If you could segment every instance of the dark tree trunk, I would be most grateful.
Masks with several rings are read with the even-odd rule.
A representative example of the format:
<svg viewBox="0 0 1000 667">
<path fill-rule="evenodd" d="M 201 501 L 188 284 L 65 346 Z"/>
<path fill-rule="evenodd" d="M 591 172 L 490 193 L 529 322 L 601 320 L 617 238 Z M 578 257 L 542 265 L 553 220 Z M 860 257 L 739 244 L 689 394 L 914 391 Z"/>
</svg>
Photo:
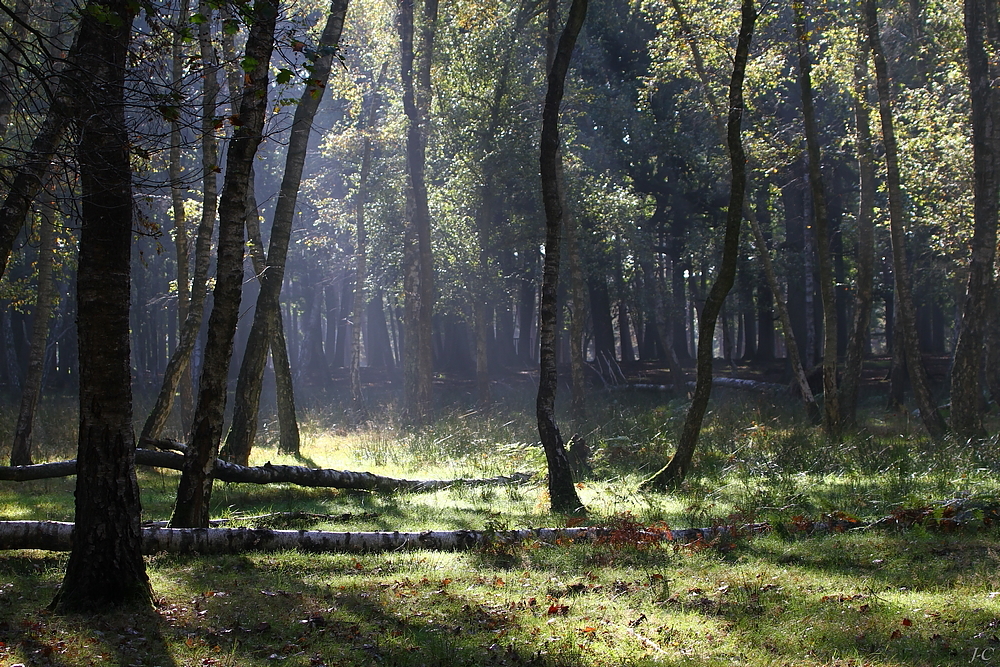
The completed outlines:
<svg viewBox="0 0 1000 667">
<path fill-rule="evenodd" d="M 75 501 L 76 528 L 66 574 L 51 607 L 59 611 L 95 611 L 122 604 L 150 604 L 152 593 L 141 552 L 140 501 L 134 465 L 129 329 L 130 273 L 133 199 L 124 104 L 124 76 L 133 16 L 130 2 L 111 0 L 102 3 L 99 14 L 83 11 L 78 41 L 79 57 L 74 75 L 79 133 L 77 152 L 81 183 L 81 232 L 77 286 L 80 357 L 80 414 Z"/>
<path fill-rule="evenodd" d="M 180 331 L 178 343 L 168 362 L 157 399 L 143 426 L 140 436 L 140 442 L 159 438 L 170 414 L 179 383 L 187 383 L 190 388 L 190 363 L 201 329 L 205 307 L 213 231 L 216 219 L 218 198 L 217 194 L 218 144 L 215 125 L 219 87 L 217 72 L 218 67 L 211 38 L 210 21 L 206 20 L 198 25 L 198 39 L 203 69 L 202 130 L 202 153 L 203 193 L 202 210 L 196 238 L 194 268 L 188 309 Z M 200 3 L 200 12 L 209 19 L 213 13 L 205 0 Z M 186 428 L 189 422 L 183 421 Z"/>
<path fill-rule="evenodd" d="M 31 450 L 33 426 L 38 403 L 40 398 L 45 365 L 45 352 L 49 336 L 50 322 L 56 297 L 53 271 L 55 246 L 52 202 L 43 207 L 40 220 L 38 259 L 36 266 L 38 276 L 35 308 L 32 329 L 28 366 L 23 386 L 20 407 L 11 448 L 11 466 L 30 465 L 32 461 Z"/>
<path fill-rule="evenodd" d="M 873 149 L 868 104 L 868 52 L 863 47 L 863 30 L 859 24 L 859 41 L 858 60 L 855 73 L 855 86 L 854 97 L 858 161 L 860 178 L 857 226 L 858 233 L 856 287 L 854 314 L 847 350 L 843 384 L 841 392 L 842 401 L 841 405 L 842 417 L 845 426 L 854 426 L 866 343 L 868 339 L 873 302 L 874 254 L 874 210 L 876 187 Z"/>
<path fill-rule="evenodd" d="M 985 435 L 982 422 L 982 392 L 980 376 L 984 358 L 984 340 L 988 314 L 989 294 L 994 288 L 994 268 L 997 240 L 998 209 L 1000 205 L 1000 183 L 998 177 L 1000 154 L 1000 102 L 992 86 L 997 74 L 991 71 L 987 50 L 994 51 L 1000 44 L 997 32 L 997 4 L 995 0 L 965 0 L 965 22 L 971 98 L 974 160 L 974 230 L 967 288 L 960 331 L 955 351 L 951 383 L 951 407 L 952 427 L 963 439 Z"/>
<path fill-rule="evenodd" d="M 808 170 L 811 189 L 823 317 L 823 345 L 824 429 L 830 438 L 840 440 L 841 430 L 837 377 L 838 330 L 835 288 L 830 246 L 828 215 L 825 187 L 823 182 L 818 130 L 815 117 L 811 77 L 811 58 L 809 52 L 809 40 L 806 30 L 804 8 L 801 0 L 793 2 L 798 50 L 799 75 L 808 157 Z"/>
<path fill-rule="evenodd" d="M 260 278 L 260 289 L 237 383 L 232 425 L 226 440 L 226 458 L 242 465 L 247 465 L 258 426 L 258 414 L 264 367 L 269 349 L 273 349 L 280 318 L 280 298 L 298 191 L 301 181 L 312 124 L 328 80 L 349 0 L 334 0 L 320 42 L 321 56 L 314 61 L 311 77 L 304 90 L 294 115 L 282 182 L 274 212 L 266 263 Z M 261 94 L 247 89 L 243 95 L 244 103 L 248 94 Z M 298 451 L 298 446 L 292 444 L 290 433 L 288 446 Z M 316 293 L 313 306 L 319 308 L 319 299 Z M 290 381 L 281 385 L 290 392 Z"/>
<path fill-rule="evenodd" d="M 741 24 L 729 91 L 729 110 L 727 126 L 727 136 L 732 174 L 732 183 L 728 207 L 722 260 L 719 272 L 701 311 L 697 357 L 697 381 L 691 405 L 688 411 L 676 452 L 666 466 L 642 484 L 643 488 L 677 488 L 683 481 L 690 466 L 711 392 L 713 364 L 713 344 L 717 319 L 735 279 L 736 264 L 738 256 L 740 231 L 742 224 L 746 182 L 746 159 L 741 136 L 741 123 L 743 111 L 743 84 L 756 15 L 752 0 L 743 0 L 741 10 Z"/>
<path fill-rule="evenodd" d="M 909 271 L 907 265 L 905 235 L 905 212 L 899 172 L 898 151 L 894 131 L 887 65 L 881 42 L 875 0 L 865 0 L 866 27 L 874 59 L 887 174 L 887 187 L 889 195 L 890 233 L 892 242 L 894 278 L 896 287 L 897 309 L 900 317 L 896 324 L 901 330 L 904 344 L 907 370 L 922 421 L 930 436 L 935 439 L 940 439 L 948 428 L 932 400 L 926 370 L 922 362 Z"/>
<path fill-rule="evenodd" d="M 171 522 L 172 527 L 207 527 L 212 486 L 212 472 L 223 430 L 227 380 L 240 307 L 243 277 L 244 231 L 246 225 L 248 184 L 254 157 L 261 140 L 267 103 L 268 75 L 278 8 L 275 3 L 264 0 L 255 5 L 245 56 L 255 65 L 247 71 L 239 114 L 242 125 L 238 126 L 229 145 L 225 180 L 219 207 L 219 230 L 217 274 L 194 423 Z"/>
<path fill-rule="evenodd" d="M 541 305 L 539 309 L 540 375 L 536 404 L 536 414 L 541 442 L 546 454 L 551 510 L 557 512 L 574 512 L 580 510 L 582 504 L 576 491 L 565 447 L 555 419 L 555 398 L 557 385 L 556 352 L 559 268 L 561 235 L 565 217 L 564 200 L 560 180 L 560 157 L 559 113 L 570 59 L 587 11 L 587 0 L 573 0 L 565 26 L 554 54 L 548 74 L 548 85 L 544 107 L 541 137 L 540 168 L 543 201 L 546 219 L 546 234 Z"/>
<path fill-rule="evenodd" d="M 520 298 L 518 308 L 518 317 L 519 329 L 517 341 L 517 352 L 524 366 L 530 366 L 537 360 L 534 351 L 536 346 L 532 345 L 532 327 L 535 320 L 535 309 L 538 297 L 536 286 L 532 277 L 525 277 L 521 279 Z"/>
<path fill-rule="evenodd" d="M 424 0 L 418 47 L 415 55 L 413 40 L 415 30 L 413 0 L 402 0 L 400 7 L 401 67 L 404 112 L 407 118 L 406 150 L 408 227 L 404 289 L 405 295 L 406 334 L 404 354 L 404 388 L 406 409 L 412 419 L 419 422 L 429 419 L 432 408 L 433 339 L 432 322 L 434 294 L 430 215 L 425 178 L 425 157 L 431 95 L 431 68 L 439 0 Z"/>
</svg>

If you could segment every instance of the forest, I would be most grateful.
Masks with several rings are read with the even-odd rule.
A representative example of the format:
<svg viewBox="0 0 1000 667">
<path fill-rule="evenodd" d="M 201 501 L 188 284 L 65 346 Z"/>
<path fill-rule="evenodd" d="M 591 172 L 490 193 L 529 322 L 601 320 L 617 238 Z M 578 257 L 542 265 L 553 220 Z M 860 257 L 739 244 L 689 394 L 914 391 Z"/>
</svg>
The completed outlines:
<svg viewBox="0 0 1000 667">
<path fill-rule="evenodd" d="M 1000 329 L 997 253 L 1000 202 L 1000 7 L 996 0 L 567 0 L 132 0 L 0 0 L 0 458 L 0 606 L 0 661 L 4 664 L 191 664 L 810 664 L 961 664 L 986 658 L 1000 611 L 997 547 Z M 817 635 L 797 626 L 816 617 Z"/>
</svg>

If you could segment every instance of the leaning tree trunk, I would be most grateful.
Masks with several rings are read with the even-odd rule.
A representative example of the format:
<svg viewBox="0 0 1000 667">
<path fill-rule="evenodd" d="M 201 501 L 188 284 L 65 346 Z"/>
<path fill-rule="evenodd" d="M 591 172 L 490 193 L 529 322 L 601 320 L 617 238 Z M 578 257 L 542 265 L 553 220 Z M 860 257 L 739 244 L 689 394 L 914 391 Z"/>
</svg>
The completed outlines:
<svg viewBox="0 0 1000 667">
<path fill-rule="evenodd" d="M 182 174 L 180 103 L 183 93 L 182 89 L 184 72 L 183 66 L 185 53 L 184 40 L 189 18 L 189 0 L 181 0 L 171 45 L 172 67 L 172 93 L 175 97 L 176 110 L 172 112 L 170 128 L 170 142 L 168 172 L 172 206 L 177 278 L 177 318 L 180 330 L 184 326 L 190 307 L 190 251 L 185 209 L 185 191 Z M 180 378 L 180 411 L 182 431 L 189 425 L 193 409 L 193 390 L 190 364 L 186 364 Z"/>
<path fill-rule="evenodd" d="M 828 226 L 828 217 L 825 192 L 822 179 L 821 156 L 818 133 L 814 110 L 808 35 L 806 31 L 803 0 L 794 0 L 793 4 L 798 52 L 799 75 L 808 158 L 808 167 L 819 269 L 820 289 L 824 323 L 823 341 L 824 430 L 831 439 L 839 441 L 841 432 L 837 376 L 837 310 Z"/>
<path fill-rule="evenodd" d="M 984 342 L 989 293 L 993 289 L 1000 188 L 998 173 L 1000 154 L 998 135 L 1000 124 L 1000 101 L 992 88 L 996 75 L 991 69 L 986 46 L 992 51 L 998 47 L 996 3 L 985 0 L 965 0 L 965 21 L 970 89 L 974 159 L 974 230 L 967 288 L 960 331 L 955 350 L 951 384 L 951 426 L 963 439 L 985 435 L 982 420 L 983 399 L 980 378 L 984 357 Z"/>
<path fill-rule="evenodd" d="M 217 60 L 211 37 L 211 20 L 205 20 L 198 27 L 198 39 L 203 70 L 202 75 L 203 85 L 201 133 L 203 185 L 201 217 L 196 235 L 194 265 L 188 309 L 180 331 L 178 343 L 168 362 L 157 399 L 145 422 L 140 435 L 140 442 L 150 441 L 159 438 L 171 412 L 179 383 L 189 382 L 190 362 L 203 320 L 213 233 L 217 212 L 218 190 L 216 173 L 218 169 L 218 144 L 216 122 L 219 89 Z M 206 0 L 201 0 L 199 13 L 210 19 L 213 11 Z"/>
<path fill-rule="evenodd" d="M 124 0 L 104 0 L 99 13 L 83 11 L 78 41 L 79 57 L 73 74 L 79 111 L 77 156 L 81 186 L 81 232 L 77 282 L 80 389 L 80 418 L 75 501 L 76 531 L 65 576 L 51 607 L 60 611 L 92 611 L 126 603 L 150 604 L 152 593 L 141 552 L 140 499 L 134 464 L 129 328 L 130 274 L 133 205 L 124 94 L 126 61 L 133 17 L 132 4 Z"/>
<path fill-rule="evenodd" d="M 580 510 L 582 505 L 573 482 L 572 474 L 564 444 L 555 420 L 555 399 L 557 384 L 556 351 L 557 295 L 562 227 L 565 219 L 564 200 L 560 180 L 560 147 L 559 116 L 570 59 L 587 12 L 588 0 L 573 0 L 564 29 L 560 37 L 548 75 L 548 85 L 543 112 L 540 158 L 542 194 L 546 218 L 546 234 L 541 303 L 539 309 L 540 367 L 539 386 L 536 401 L 536 414 L 541 442 L 546 455 L 551 509 L 556 512 L 574 512 Z"/>
<path fill-rule="evenodd" d="M 334 0 L 320 42 L 320 56 L 313 64 L 312 73 L 295 111 L 282 182 L 274 212 L 266 265 L 259 276 L 260 286 L 252 327 L 247 342 L 237 384 L 232 425 L 226 441 L 227 458 L 243 465 L 247 463 L 257 430 L 259 405 L 263 375 L 268 349 L 274 345 L 277 321 L 280 317 L 280 296 L 297 197 L 314 117 L 319 107 L 330 73 L 349 0 Z"/>
<path fill-rule="evenodd" d="M 890 227 L 897 306 L 900 317 L 896 324 L 902 331 L 905 349 L 906 365 L 922 422 L 933 439 L 940 439 L 947 430 L 947 426 L 932 400 L 927 373 L 922 361 L 906 251 L 905 214 L 899 169 L 898 148 L 894 132 L 888 69 L 880 38 L 876 0 L 864 0 L 868 40 L 874 59 L 886 165 L 889 200 Z"/>
<path fill-rule="evenodd" d="M 844 426 L 856 426 L 857 405 L 863 366 L 863 357 L 870 327 L 870 321 L 873 303 L 874 253 L 874 209 L 876 189 L 873 148 L 868 103 L 868 53 L 863 47 L 863 30 L 859 24 L 858 60 L 856 65 L 854 98 L 856 129 L 856 139 L 860 182 L 857 227 L 858 231 L 856 288 L 854 316 L 848 341 L 843 384 L 841 390 L 841 413 Z"/>
<path fill-rule="evenodd" d="M 697 379 L 693 399 L 688 411 L 676 452 L 666 466 L 642 484 L 643 488 L 676 488 L 682 483 L 690 466 L 711 392 L 713 365 L 713 346 L 716 323 L 726 297 L 735 280 L 746 185 L 746 159 L 741 136 L 741 124 L 743 109 L 743 84 L 756 15 L 752 0 L 743 0 L 741 10 L 741 24 L 730 85 L 727 136 L 732 172 L 732 183 L 728 208 L 722 260 L 720 270 L 701 311 L 697 357 Z"/>
<path fill-rule="evenodd" d="M 432 378 L 433 368 L 432 323 L 434 290 L 429 208 L 425 175 L 426 149 L 429 127 L 429 109 L 431 97 L 431 68 L 439 0 L 424 0 L 419 44 L 415 55 L 413 39 L 415 30 L 413 0 L 401 0 L 399 25 L 401 52 L 401 73 L 404 111 L 407 118 L 406 153 L 408 223 L 405 242 L 404 312 L 406 320 L 406 334 L 404 340 L 404 401 L 411 420 L 422 421 L 428 420 L 432 407 Z"/>
<path fill-rule="evenodd" d="M 768 287 L 773 297 L 774 307 L 777 312 L 788 359 L 808 416 L 811 422 L 817 424 L 821 422 L 820 412 L 807 378 L 787 307 L 787 299 L 783 293 L 770 254 L 768 244 L 755 212 L 749 205 L 745 203 L 743 212 L 750 224 L 758 256 L 761 261 Z M 726 134 L 719 105 L 713 92 L 704 60 L 690 24 L 686 20 L 678 0 L 671 0 L 680 26 L 691 51 L 695 67 L 711 109 L 721 140 L 726 141 Z"/>
<path fill-rule="evenodd" d="M 198 399 L 191 437 L 171 522 L 173 527 L 199 527 L 208 525 L 213 469 L 223 429 L 227 379 L 240 306 L 243 277 L 243 252 L 248 182 L 254 157 L 262 137 L 267 101 L 268 76 L 278 7 L 275 1 L 261 0 L 254 8 L 246 49 L 246 61 L 255 65 L 247 70 L 239 117 L 242 123 L 235 132 L 228 149 L 225 181 L 219 208 L 219 232 L 217 270 L 213 309 L 210 318 Z"/>
<path fill-rule="evenodd" d="M 50 322 L 56 297 L 53 270 L 55 252 L 53 210 L 49 204 L 42 209 L 39 231 L 39 253 L 36 268 L 38 274 L 35 310 L 27 372 L 22 390 L 22 397 L 12 445 L 11 466 L 32 464 L 31 450 L 32 432 L 43 379 L 46 347 L 49 335 Z"/>
<path fill-rule="evenodd" d="M 61 144 L 77 101 L 71 91 L 79 65 L 77 61 L 81 47 L 79 33 L 67 57 L 67 67 L 58 75 L 53 97 L 47 110 L 43 121 L 23 161 L 10 177 L 5 175 L 4 182 L 9 184 L 0 209 L 0 278 L 5 273 L 14 242 L 23 226 L 33 201 L 45 183 L 51 162 Z"/>
</svg>

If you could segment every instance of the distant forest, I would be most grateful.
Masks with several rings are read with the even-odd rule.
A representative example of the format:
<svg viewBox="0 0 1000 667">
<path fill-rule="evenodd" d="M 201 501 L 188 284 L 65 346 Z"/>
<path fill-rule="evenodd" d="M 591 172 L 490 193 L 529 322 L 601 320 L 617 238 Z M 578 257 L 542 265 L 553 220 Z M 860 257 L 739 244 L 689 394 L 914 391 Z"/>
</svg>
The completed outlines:
<svg viewBox="0 0 1000 667">
<path fill-rule="evenodd" d="M 264 399 L 349 386 L 356 415 L 366 416 L 365 382 L 392 380 L 415 422 L 432 414 L 435 375 L 476 382 L 478 402 L 490 404 L 490 382 L 508 372 L 537 369 L 547 219 L 538 170 L 543 109 L 568 5 L 557 0 L 354 0 L 234 3 L 209 0 L 127 3 L 120 84 L 109 78 L 86 90 L 78 85 L 88 57 L 80 25 L 117 26 L 117 3 L 5 0 L 0 13 L 0 260 L 0 385 L 12 398 L 74 392 L 79 383 L 77 274 L 87 114 L 120 107 L 132 198 L 130 345 L 134 391 L 158 402 L 153 415 L 134 415 L 146 439 L 160 438 L 170 410 L 190 429 L 211 339 L 210 311 L 235 295 L 235 334 L 221 386 L 236 391 L 236 414 L 222 453 L 244 463 L 256 430 L 262 378 L 268 377 Z M 903 404 L 909 384 L 928 430 L 980 434 L 989 399 L 1000 392 L 1000 303 L 995 284 L 999 104 L 995 101 L 1000 43 L 995 1 L 801 2 L 757 5 L 743 88 L 742 127 L 746 185 L 734 283 L 714 325 L 713 355 L 734 367 L 781 368 L 781 381 L 793 378 L 792 350 L 824 401 L 828 431 L 854 419 L 863 360 L 878 357 L 891 383 L 891 403 Z M 729 90 L 741 19 L 739 3 L 710 0 L 592 0 L 568 64 L 559 120 L 562 260 L 557 291 L 555 354 L 559 364 L 587 364 L 588 381 L 616 385 L 653 366 L 669 369 L 678 392 L 692 376 L 702 312 L 723 261 L 731 178 L 727 133 Z M 946 358 L 949 378 L 925 387 L 924 357 Z M 257 151 L 238 149 L 260 121 Z M 106 86 L 120 86 L 122 103 L 100 99 Z M 951 400 L 950 424 L 935 413 Z"/>
</svg>

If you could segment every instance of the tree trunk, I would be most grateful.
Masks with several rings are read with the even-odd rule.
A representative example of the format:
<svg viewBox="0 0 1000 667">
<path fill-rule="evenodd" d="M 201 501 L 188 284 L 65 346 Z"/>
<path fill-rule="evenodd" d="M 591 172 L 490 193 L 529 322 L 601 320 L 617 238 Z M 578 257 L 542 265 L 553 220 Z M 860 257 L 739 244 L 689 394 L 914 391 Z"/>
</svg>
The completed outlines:
<svg viewBox="0 0 1000 667">
<path fill-rule="evenodd" d="M 179 383 L 187 382 L 189 387 L 190 362 L 202 325 L 211 255 L 212 237 L 216 219 L 218 199 L 217 193 L 218 145 L 215 123 L 219 85 L 217 75 L 218 66 L 211 38 L 211 21 L 212 11 L 207 0 L 201 0 L 199 10 L 207 19 L 198 25 L 198 39 L 203 70 L 203 92 L 201 117 L 203 189 L 202 210 L 195 243 L 194 271 L 191 284 L 189 307 L 181 328 L 177 345 L 168 362 L 157 399 L 143 426 L 140 436 L 140 442 L 159 438 L 170 414 Z"/>
<path fill-rule="evenodd" d="M 870 116 L 868 106 L 868 53 L 863 46 L 864 34 L 860 25 L 858 59 L 855 72 L 855 85 L 854 98 L 857 148 L 860 179 L 859 192 L 859 207 L 857 221 L 858 238 L 856 286 L 854 315 L 847 350 L 843 385 L 841 391 L 841 414 L 845 426 L 856 426 L 857 404 L 863 366 L 863 358 L 868 337 L 873 303 L 874 251 L 874 209 L 876 189 L 873 146 L 870 128 Z"/>
<path fill-rule="evenodd" d="M 425 152 L 429 129 L 429 109 L 431 97 L 431 68 L 439 0 L 424 0 L 418 47 L 415 55 L 413 40 L 415 30 L 413 0 L 402 0 L 400 7 L 401 69 L 404 111 L 407 118 L 406 152 L 407 190 L 406 276 L 404 280 L 406 329 L 404 357 L 404 402 L 411 419 L 422 423 L 430 417 L 432 406 L 433 353 L 432 322 L 434 291 L 429 209 L 425 176 Z"/>
<path fill-rule="evenodd" d="M 555 420 L 555 398 L 557 386 L 556 349 L 557 300 L 561 235 L 566 214 L 560 180 L 561 160 L 559 125 L 559 114 L 570 59 L 587 11 L 587 0 L 573 0 L 565 26 L 554 54 L 548 74 L 548 86 L 544 105 L 541 137 L 540 168 L 543 201 L 546 219 L 546 235 L 541 304 L 539 310 L 540 368 L 539 386 L 536 401 L 536 414 L 541 442 L 546 455 L 551 510 L 555 512 L 577 512 L 583 507 L 577 494 L 563 441 Z"/>
<path fill-rule="evenodd" d="M 181 328 L 186 321 L 191 304 L 190 288 L 189 242 L 184 204 L 186 189 L 182 181 L 180 103 L 183 93 L 181 89 L 183 79 L 184 37 L 189 18 L 189 0 L 181 0 L 172 42 L 172 85 L 177 117 L 171 118 L 168 176 L 170 183 L 176 259 L 178 304 L 177 309 L 177 320 Z M 193 390 L 190 364 L 186 364 L 180 378 L 180 405 L 182 432 L 187 430 L 193 411 Z"/>
<path fill-rule="evenodd" d="M 267 103 L 268 74 L 278 7 L 276 3 L 263 0 L 254 7 L 246 51 L 247 60 L 255 65 L 246 71 L 246 78 L 239 115 L 242 124 L 236 129 L 228 149 L 225 182 L 219 206 L 219 238 L 216 282 L 213 308 L 211 313 L 190 447 L 187 452 L 171 523 L 175 527 L 207 526 L 212 485 L 211 475 L 223 430 L 227 379 L 240 306 L 243 277 L 243 254 L 248 180 L 253 160 L 261 140 Z"/>
<path fill-rule="evenodd" d="M 80 362 L 80 417 L 75 504 L 77 530 L 64 579 L 50 607 L 58 611 L 93 611 L 127 603 L 150 604 L 152 593 L 141 554 L 140 501 L 134 463 L 129 327 L 130 275 L 133 206 L 124 95 L 126 60 L 133 17 L 130 3 L 120 0 L 105 0 L 98 13 L 83 12 L 78 40 L 79 58 L 74 76 L 79 134 L 77 149 L 81 188 L 81 231 L 77 285 Z"/>
<path fill-rule="evenodd" d="M 926 370 L 923 364 L 917 330 L 905 244 L 905 213 L 900 179 L 897 144 L 895 140 L 887 66 L 881 43 L 875 0 L 865 0 L 866 25 L 869 39 L 869 45 L 874 57 L 887 175 L 887 187 L 889 195 L 890 228 L 897 307 L 900 317 L 896 324 L 902 331 L 907 369 L 921 418 L 928 433 L 934 439 L 940 439 L 948 429 L 932 400 Z"/>
<path fill-rule="evenodd" d="M 258 427 L 258 414 L 263 375 L 268 350 L 276 348 L 276 333 L 280 316 L 280 296 L 295 210 L 313 120 L 324 93 L 343 26 L 349 0 L 334 0 L 319 45 L 321 55 L 313 62 L 311 77 L 295 110 L 282 182 L 274 212 L 266 265 L 259 275 L 260 287 L 253 322 L 247 342 L 237 384 L 232 425 L 226 440 L 227 459 L 246 465 Z"/>
<path fill-rule="evenodd" d="M 799 76 L 808 156 L 809 181 L 811 188 L 823 316 L 823 349 L 824 429 L 831 440 L 838 441 L 841 435 L 841 423 L 837 379 L 837 335 L 838 331 L 835 286 L 831 257 L 827 205 L 823 182 L 818 130 L 816 125 L 811 78 L 811 62 L 809 52 L 809 39 L 806 30 L 803 0 L 795 0 L 793 4 L 798 51 Z"/>
<path fill-rule="evenodd" d="M 984 340 L 988 314 L 989 294 L 994 288 L 994 268 L 997 240 L 998 211 L 1000 207 L 1000 183 L 998 177 L 1000 154 L 1000 102 L 992 87 L 997 74 L 991 70 L 986 46 L 993 52 L 1000 44 L 997 33 L 997 5 L 995 0 L 965 0 L 965 21 L 972 116 L 974 163 L 974 227 L 968 281 L 960 331 L 954 355 L 951 385 L 951 425 L 957 434 L 966 439 L 985 435 L 982 422 L 982 391 L 980 378 L 984 357 Z"/>
<path fill-rule="evenodd" d="M 24 159 L 10 178 L 5 175 L 4 182 L 9 184 L 0 211 L 0 278 L 5 272 L 14 243 L 26 219 L 32 203 L 45 183 L 50 164 L 64 137 L 70 118 L 75 114 L 77 101 L 71 92 L 80 66 L 78 62 L 81 47 L 79 34 L 67 57 L 68 67 L 58 75 L 54 95 L 43 121 Z"/>
<path fill-rule="evenodd" d="M 379 102 L 379 92 L 384 83 L 387 71 L 388 61 L 381 66 L 379 74 L 372 87 L 367 112 L 364 116 L 362 158 L 358 188 L 355 204 L 356 237 L 355 276 L 356 280 L 354 304 L 350 370 L 350 382 L 353 413 L 357 421 L 365 421 L 368 417 L 360 376 L 362 345 L 362 331 L 367 329 L 366 320 L 368 306 L 367 285 L 367 247 L 368 243 L 365 216 L 365 206 L 367 199 L 367 190 L 372 160 L 372 135 L 376 127 Z M 370 348 L 370 335 L 366 335 L 366 342 Z"/>
<path fill-rule="evenodd" d="M 55 248 L 54 239 L 54 211 L 50 203 L 43 207 L 40 218 L 38 260 L 36 266 L 38 276 L 35 308 L 28 365 L 23 386 L 20 407 L 11 448 L 11 466 L 28 465 L 32 463 L 31 449 L 33 427 L 44 374 L 45 353 L 49 334 L 50 322 L 56 297 L 53 270 Z"/>
<path fill-rule="evenodd" d="M 719 272 L 702 309 L 699 321 L 699 336 L 697 354 L 697 380 L 693 398 L 687 414 L 676 452 L 666 466 L 642 484 L 642 488 L 676 488 L 682 483 L 690 467 L 705 411 L 711 394 L 713 363 L 713 346 L 716 323 L 726 297 L 734 282 L 744 205 L 746 182 L 746 159 L 741 136 L 741 123 L 743 111 L 743 84 L 756 15 L 752 0 L 743 0 L 741 10 L 741 23 L 729 91 L 729 110 L 727 126 L 727 136 L 732 172 L 732 182 L 727 214 L 722 261 Z"/>
</svg>

